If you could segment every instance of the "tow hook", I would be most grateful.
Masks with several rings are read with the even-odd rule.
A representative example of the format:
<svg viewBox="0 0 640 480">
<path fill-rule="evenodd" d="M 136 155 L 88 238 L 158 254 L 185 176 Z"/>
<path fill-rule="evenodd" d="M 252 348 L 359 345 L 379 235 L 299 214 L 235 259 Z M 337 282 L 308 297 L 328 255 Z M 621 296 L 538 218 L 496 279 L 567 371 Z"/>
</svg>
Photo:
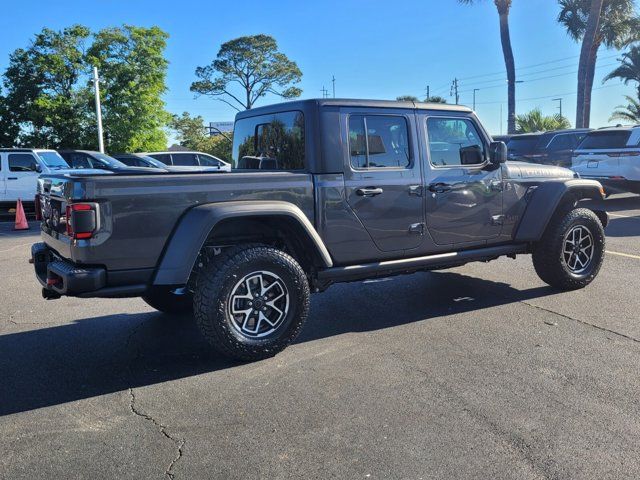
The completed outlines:
<svg viewBox="0 0 640 480">
<path fill-rule="evenodd" d="M 43 288 L 42 289 L 42 297 L 47 300 L 52 300 L 61 298 L 61 295 L 56 292 L 49 289 Z"/>
</svg>

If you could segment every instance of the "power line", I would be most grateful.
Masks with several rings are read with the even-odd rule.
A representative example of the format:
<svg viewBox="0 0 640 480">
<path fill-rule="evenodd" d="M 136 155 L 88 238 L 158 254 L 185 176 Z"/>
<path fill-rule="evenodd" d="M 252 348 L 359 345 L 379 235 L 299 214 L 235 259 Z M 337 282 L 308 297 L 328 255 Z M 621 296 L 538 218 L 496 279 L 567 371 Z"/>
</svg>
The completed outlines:
<svg viewBox="0 0 640 480">
<path fill-rule="evenodd" d="M 564 96 L 577 95 L 577 92 L 573 92 L 561 93 L 555 93 L 557 94 L 543 96 L 526 98 L 522 99 L 518 99 L 518 102 L 530 101 Z M 607 88 L 618 87 L 624 85 L 622 82 L 618 84 L 606 85 L 598 87 L 593 88 L 592 90 L 598 90 Z M 492 101 L 488 102 L 478 102 L 478 105 L 501 104 L 505 103 L 505 101 Z"/>
</svg>

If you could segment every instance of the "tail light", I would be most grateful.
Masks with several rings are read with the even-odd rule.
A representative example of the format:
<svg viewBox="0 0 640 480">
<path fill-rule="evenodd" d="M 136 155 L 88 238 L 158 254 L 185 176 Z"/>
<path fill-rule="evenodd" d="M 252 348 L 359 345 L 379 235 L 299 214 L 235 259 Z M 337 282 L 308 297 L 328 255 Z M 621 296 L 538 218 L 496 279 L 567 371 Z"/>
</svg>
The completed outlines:
<svg viewBox="0 0 640 480">
<path fill-rule="evenodd" d="M 96 205 L 87 203 L 76 203 L 66 205 L 66 231 L 67 235 L 75 239 L 90 239 L 97 228 L 97 218 Z"/>
<path fill-rule="evenodd" d="M 36 221 L 41 221 L 42 219 L 42 212 L 40 196 L 39 194 L 36 194 L 34 199 L 35 217 Z"/>
</svg>

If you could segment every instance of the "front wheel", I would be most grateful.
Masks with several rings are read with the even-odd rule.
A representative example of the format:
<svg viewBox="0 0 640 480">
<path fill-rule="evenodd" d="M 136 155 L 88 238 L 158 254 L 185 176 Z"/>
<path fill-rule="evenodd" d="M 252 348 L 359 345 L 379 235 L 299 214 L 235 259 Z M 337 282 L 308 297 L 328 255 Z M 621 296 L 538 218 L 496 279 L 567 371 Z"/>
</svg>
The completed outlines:
<svg viewBox="0 0 640 480">
<path fill-rule="evenodd" d="M 603 226 L 593 211 L 583 208 L 575 208 L 564 214 L 553 218 L 542 238 L 535 247 L 533 253 L 533 264 L 538 275 L 545 283 L 562 290 L 571 290 L 583 288 L 593 281 L 601 267 L 605 250 L 605 236 Z"/>
<path fill-rule="evenodd" d="M 305 272 L 291 256 L 275 248 L 259 245 L 241 245 L 229 249 L 214 257 L 200 273 L 196 285 L 194 299 L 194 312 L 197 323 L 205 339 L 219 352 L 228 357 L 245 361 L 253 361 L 273 356 L 288 346 L 298 335 L 308 314 L 310 301 L 310 291 Z"/>
</svg>

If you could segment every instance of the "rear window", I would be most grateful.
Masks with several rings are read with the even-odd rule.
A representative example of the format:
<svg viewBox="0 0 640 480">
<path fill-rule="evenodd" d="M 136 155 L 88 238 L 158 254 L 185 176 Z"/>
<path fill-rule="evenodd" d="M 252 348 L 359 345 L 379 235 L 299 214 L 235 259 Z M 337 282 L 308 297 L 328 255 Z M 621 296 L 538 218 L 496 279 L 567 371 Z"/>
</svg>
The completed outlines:
<svg viewBox="0 0 640 480">
<path fill-rule="evenodd" d="M 509 140 L 508 145 L 509 151 L 520 152 L 530 152 L 535 150 L 535 148 L 540 140 L 540 136 L 524 136 L 522 137 L 513 137 Z"/>
<path fill-rule="evenodd" d="M 196 154 L 190 153 L 173 153 L 172 155 L 173 161 L 173 165 L 180 166 L 198 166 L 198 160 Z"/>
<path fill-rule="evenodd" d="M 305 146 L 304 117 L 302 112 L 294 111 L 252 117 L 239 120 L 235 123 L 232 159 L 234 169 L 286 170 L 299 170 L 304 168 Z"/>
<path fill-rule="evenodd" d="M 626 147 L 628 141 L 631 134 L 631 130 L 627 131 L 606 131 L 592 132 L 586 135 L 586 136 L 577 148 L 579 149 L 609 149 L 622 148 Z"/>
</svg>

